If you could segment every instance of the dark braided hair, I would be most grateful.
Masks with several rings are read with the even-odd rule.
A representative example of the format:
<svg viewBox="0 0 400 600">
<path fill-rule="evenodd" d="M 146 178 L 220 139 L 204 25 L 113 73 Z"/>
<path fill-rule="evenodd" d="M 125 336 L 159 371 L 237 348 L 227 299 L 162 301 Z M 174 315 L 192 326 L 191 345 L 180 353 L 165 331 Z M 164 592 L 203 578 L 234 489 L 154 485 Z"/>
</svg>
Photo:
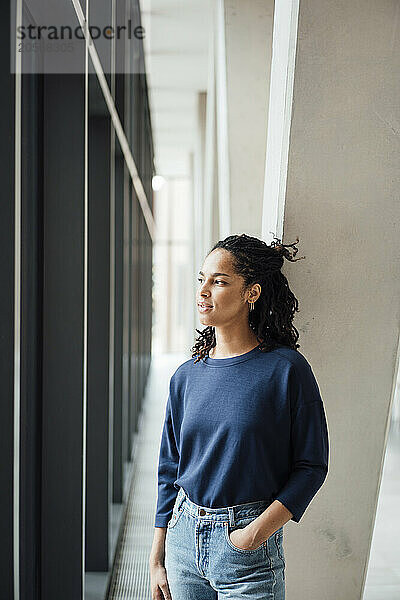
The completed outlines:
<svg viewBox="0 0 400 600">
<path fill-rule="evenodd" d="M 249 312 L 249 325 L 256 335 L 262 351 L 267 352 L 272 350 L 278 346 L 284 345 L 296 350 L 301 345 L 296 343 L 299 337 L 299 333 L 292 322 L 296 311 L 298 311 L 298 301 L 290 289 L 286 277 L 280 270 L 284 263 L 284 257 L 292 263 L 305 257 L 294 258 L 298 251 L 295 245 L 299 241 L 298 236 L 293 244 L 284 244 L 275 236 L 270 245 L 262 240 L 245 234 L 229 236 L 223 240 L 217 242 L 211 249 L 208 254 L 218 248 L 225 249 L 231 253 L 235 272 L 244 278 L 243 292 L 248 286 L 258 282 L 261 287 L 261 293 L 254 305 L 254 309 Z M 212 348 L 216 346 L 215 329 L 212 325 L 201 330 L 195 329 L 199 336 L 191 349 L 192 357 L 196 357 L 195 363 L 206 356 Z M 293 249 L 291 254 L 289 248 Z"/>
</svg>

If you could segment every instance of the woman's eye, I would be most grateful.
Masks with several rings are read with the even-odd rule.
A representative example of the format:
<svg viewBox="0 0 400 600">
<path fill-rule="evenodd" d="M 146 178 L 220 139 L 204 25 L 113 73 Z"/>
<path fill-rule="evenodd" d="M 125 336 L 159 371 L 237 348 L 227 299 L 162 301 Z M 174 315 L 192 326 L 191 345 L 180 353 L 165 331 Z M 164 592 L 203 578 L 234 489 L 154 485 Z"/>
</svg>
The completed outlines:
<svg viewBox="0 0 400 600">
<path fill-rule="evenodd" d="M 220 283 L 224 284 L 227 283 L 221 280 L 215 280 L 215 283 Z M 202 278 L 197 278 L 197 279 L 200 283 L 202 282 Z"/>
</svg>

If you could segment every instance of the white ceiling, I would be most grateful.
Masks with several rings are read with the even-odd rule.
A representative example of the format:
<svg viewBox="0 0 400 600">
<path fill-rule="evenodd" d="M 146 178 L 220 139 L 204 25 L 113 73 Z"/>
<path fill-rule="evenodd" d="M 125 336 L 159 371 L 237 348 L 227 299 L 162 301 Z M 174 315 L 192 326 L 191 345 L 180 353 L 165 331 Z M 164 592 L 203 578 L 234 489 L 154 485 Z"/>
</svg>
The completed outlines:
<svg viewBox="0 0 400 600">
<path fill-rule="evenodd" d="M 155 153 L 155 162 L 157 174 L 168 176 L 185 176 L 190 174 L 190 154 L 195 148 L 197 128 L 197 102 L 198 92 L 207 90 L 209 37 L 212 24 L 212 0 L 152 0 L 142 2 L 142 21 L 146 31 L 145 45 L 147 77 Z"/>
</svg>

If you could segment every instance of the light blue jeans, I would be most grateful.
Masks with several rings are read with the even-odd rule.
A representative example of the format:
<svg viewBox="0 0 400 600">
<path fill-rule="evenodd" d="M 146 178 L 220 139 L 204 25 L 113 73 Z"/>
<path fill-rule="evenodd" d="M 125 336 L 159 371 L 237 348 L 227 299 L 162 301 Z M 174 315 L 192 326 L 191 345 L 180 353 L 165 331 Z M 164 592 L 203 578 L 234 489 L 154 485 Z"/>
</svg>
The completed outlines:
<svg viewBox="0 0 400 600">
<path fill-rule="evenodd" d="M 165 566 L 172 600 L 218 600 L 222 599 L 239 600 L 247 598 L 254 600 L 285 600 L 285 563 L 283 547 L 283 525 L 256 549 L 246 550 L 236 547 L 230 539 L 229 535 L 233 530 L 245 527 L 269 506 L 268 501 L 259 501 L 222 508 L 210 508 L 198 505 L 191 501 L 181 487 L 176 498 L 171 519 L 168 523 L 165 544 Z"/>
</svg>

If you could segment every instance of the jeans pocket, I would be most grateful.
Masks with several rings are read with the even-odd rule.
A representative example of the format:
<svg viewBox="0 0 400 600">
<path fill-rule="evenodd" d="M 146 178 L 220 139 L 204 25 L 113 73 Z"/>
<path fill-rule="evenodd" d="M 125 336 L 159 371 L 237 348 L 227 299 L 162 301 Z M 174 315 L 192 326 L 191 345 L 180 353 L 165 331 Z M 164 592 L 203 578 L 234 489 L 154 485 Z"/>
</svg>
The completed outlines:
<svg viewBox="0 0 400 600">
<path fill-rule="evenodd" d="M 277 551 L 279 557 L 283 564 L 285 565 L 285 557 L 283 545 L 283 528 L 281 528 L 274 534 Z"/>
<path fill-rule="evenodd" d="M 255 519 L 257 515 L 249 517 L 246 517 L 239 519 L 236 525 L 232 526 L 227 522 L 224 523 L 225 540 L 230 548 L 235 551 L 242 554 L 249 554 L 264 553 L 265 545 L 265 540 L 261 545 L 254 549 L 246 549 L 240 548 L 234 545 L 230 538 L 230 533 L 238 529 L 241 529 L 245 527 Z"/>
<path fill-rule="evenodd" d="M 184 510 L 182 506 L 178 509 L 174 508 L 173 513 L 170 520 L 167 524 L 167 529 L 169 530 L 174 528 L 179 520 Z"/>
</svg>

